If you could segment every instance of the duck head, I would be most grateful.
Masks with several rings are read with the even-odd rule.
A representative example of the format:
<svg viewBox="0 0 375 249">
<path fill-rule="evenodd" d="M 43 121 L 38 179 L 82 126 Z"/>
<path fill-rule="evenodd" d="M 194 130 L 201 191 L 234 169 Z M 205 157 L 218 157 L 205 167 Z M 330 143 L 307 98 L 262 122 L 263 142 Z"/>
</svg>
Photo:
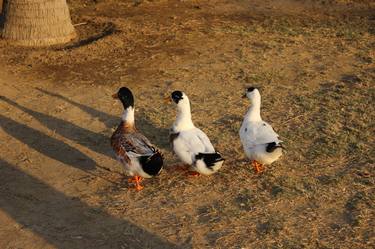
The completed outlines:
<svg viewBox="0 0 375 249">
<path fill-rule="evenodd" d="M 112 95 L 113 98 L 118 99 L 121 101 L 124 107 L 124 109 L 128 109 L 130 107 L 134 108 L 134 97 L 131 91 L 126 87 L 121 87 L 118 91 L 118 92 Z"/>
<path fill-rule="evenodd" d="M 177 106 L 178 109 L 186 109 L 186 108 L 190 110 L 190 103 L 189 99 L 185 93 L 181 91 L 177 90 L 171 93 L 171 95 L 165 98 L 166 102 L 174 102 Z"/>
<path fill-rule="evenodd" d="M 260 103 L 260 99 L 261 99 L 260 93 L 258 89 L 254 87 L 248 87 L 246 90 L 245 95 L 244 93 L 243 98 L 247 98 L 246 97 L 254 104 L 255 103 Z"/>
<path fill-rule="evenodd" d="M 248 87 L 243 97 L 246 98 L 246 97 L 251 101 L 251 105 L 245 117 L 246 118 L 252 121 L 260 121 L 262 120 L 260 115 L 261 97 L 258 89 L 254 87 Z"/>
<path fill-rule="evenodd" d="M 192 128 L 194 126 L 191 119 L 190 101 L 186 94 L 181 91 L 177 90 L 173 92 L 172 92 L 170 96 L 166 97 L 169 102 L 173 102 L 176 104 L 177 108 L 177 115 L 175 123 L 174 121 L 173 130 L 176 131 L 180 131 Z"/>
</svg>

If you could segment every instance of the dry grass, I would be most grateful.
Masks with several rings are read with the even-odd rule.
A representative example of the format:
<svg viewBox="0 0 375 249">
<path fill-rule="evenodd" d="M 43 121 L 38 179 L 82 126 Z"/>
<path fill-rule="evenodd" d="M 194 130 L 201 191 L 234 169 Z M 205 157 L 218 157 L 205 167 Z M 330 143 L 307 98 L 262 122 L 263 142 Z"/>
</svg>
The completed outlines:
<svg viewBox="0 0 375 249">
<path fill-rule="evenodd" d="M 81 150 L 100 166 L 121 172 L 120 166 L 104 154 L 110 149 L 102 137 L 109 137 L 122 109 L 108 97 L 122 85 L 130 86 L 136 97 L 136 117 L 138 126 L 166 155 L 167 170 L 159 177 L 145 182 L 146 189 L 139 193 L 128 190 L 126 181 L 118 174 L 100 169 L 79 177 L 73 172 L 67 171 L 75 180 L 70 187 L 64 187 L 66 179 L 55 177 L 47 182 L 49 171 L 41 164 L 31 163 L 31 169 L 15 163 L 20 153 L 8 150 L 3 152 L 7 160 L 35 175 L 46 170 L 40 178 L 65 193 L 120 219 L 129 220 L 152 233 L 184 248 L 372 248 L 374 244 L 374 130 L 375 107 L 374 32 L 373 5 L 357 1 L 281 1 L 266 4 L 262 1 L 219 1 L 133 1 L 107 2 L 75 1 L 71 6 L 74 23 L 90 20 L 89 24 L 76 27 L 82 36 L 88 36 L 91 28 L 95 34 L 107 23 L 114 23 L 116 32 L 87 45 L 65 50 L 28 50 L 0 47 L 2 60 L 7 62 L 7 69 L 31 80 L 17 85 L 5 84 L 5 96 L 29 108 L 69 122 L 98 134 L 82 133 L 82 144 L 56 131 L 55 137 Z M 227 159 L 224 169 L 212 177 L 189 178 L 171 169 L 178 161 L 170 151 L 167 135 L 175 114 L 174 106 L 164 106 L 163 97 L 175 89 L 184 90 L 191 99 L 194 123 L 207 133 L 216 147 Z M 260 86 L 263 99 L 262 116 L 273 125 L 284 141 L 287 149 L 282 160 L 269 167 L 262 176 L 255 176 L 243 153 L 237 133 L 249 103 L 240 98 L 246 85 Z M 17 107 L 4 103 L 5 115 L 49 134 L 50 127 L 40 119 L 13 115 Z M 30 148 L 25 150 L 33 162 L 44 161 Z M 48 228 L 37 234 L 50 242 Z M 35 86 L 60 95 L 42 94 Z M 105 234 L 103 241 L 117 241 L 109 234 Z M 12 144 L 12 137 L 5 132 L 1 135 Z"/>
</svg>

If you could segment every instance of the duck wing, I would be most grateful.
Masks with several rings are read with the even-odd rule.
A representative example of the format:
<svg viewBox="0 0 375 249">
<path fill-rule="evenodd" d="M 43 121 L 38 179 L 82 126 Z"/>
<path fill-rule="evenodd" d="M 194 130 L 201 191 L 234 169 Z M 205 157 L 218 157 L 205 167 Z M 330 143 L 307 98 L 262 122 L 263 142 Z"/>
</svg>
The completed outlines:
<svg viewBox="0 0 375 249">
<path fill-rule="evenodd" d="M 197 137 L 200 141 L 204 147 L 204 152 L 208 153 L 215 152 L 215 150 L 207 135 L 201 130 L 197 128 L 195 132 Z"/>
<path fill-rule="evenodd" d="M 271 142 L 275 142 L 277 143 L 281 142 L 279 139 L 279 135 L 273 130 L 272 126 L 267 123 L 263 121 L 261 122 L 249 122 L 241 131 L 240 135 L 243 141 L 244 140 L 249 146 L 253 146 L 261 144 L 266 144 Z"/>
<path fill-rule="evenodd" d="M 125 161 L 129 155 L 150 155 L 156 152 L 157 151 L 153 145 L 151 143 L 144 135 L 138 132 L 133 132 L 135 133 L 116 134 L 112 139 L 112 146 L 114 149 L 117 155 L 124 157 Z"/>
<path fill-rule="evenodd" d="M 191 158 L 193 158 L 199 153 L 204 153 L 215 152 L 215 151 L 209 139 L 205 133 L 196 127 L 195 129 L 180 132 L 177 137 L 173 140 L 173 144 L 175 152 L 179 154 L 178 152 L 183 153 L 188 153 Z"/>
<path fill-rule="evenodd" d="M 157 151 L 156 149 L 148 139 L 142 134 L 138 132 L 134 133 L 124 134 L 122 139 L 124 146 L 128 152 L 132 152 L 141 155 L 150 155 L 156 152 Z"/>
</svg>

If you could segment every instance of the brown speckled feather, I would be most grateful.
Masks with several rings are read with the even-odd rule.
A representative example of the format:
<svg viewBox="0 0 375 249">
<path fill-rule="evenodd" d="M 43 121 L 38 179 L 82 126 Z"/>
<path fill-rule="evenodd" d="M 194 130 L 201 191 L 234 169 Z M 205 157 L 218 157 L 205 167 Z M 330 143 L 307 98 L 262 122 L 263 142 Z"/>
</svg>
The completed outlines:
<svg viewBox="0 0 375 249">
<path fill-rule="evenodd" d="M 127 152 L 131 152 L 142 155 L 151 155 L 157 151 L 155 148 L 147 138 L 136 130 L 136 129 L 132 124 L 131 126 L 123 122 L 121 122 L 117 129 L 113 134 L 111 138 L 111 143 L 112 147 L 116 154 L 121 160 L 124 163 L 129 164 L 130 162 L 129 155 L 128 157 Z"/>
</svg>

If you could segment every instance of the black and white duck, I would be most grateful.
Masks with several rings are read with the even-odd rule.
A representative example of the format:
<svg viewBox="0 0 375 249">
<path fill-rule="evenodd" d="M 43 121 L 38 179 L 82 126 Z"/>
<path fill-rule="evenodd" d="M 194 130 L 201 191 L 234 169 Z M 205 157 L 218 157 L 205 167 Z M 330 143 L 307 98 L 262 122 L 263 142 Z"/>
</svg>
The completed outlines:
<svg viewBox="0 0 375 249">
<path fill-rule="evenodd" d="M 259 173 L 263 171 L 263 165 L 268 165 L 279 159 L 282 154 L 282 146 L 277 133 L 273 129 L 271 125 L 262 120 L 260 113 L 261 99 L 260 93 L 258 89 L 253 87 L 248 87 L 243 97 L 250 99 L 251 105 L 248 111 L 245 115 L 239 133 L 240 137 L 245 153 L 250 160 L 252 160 L 252 165 L 256 173 Z"/>
<path fill-rule="evenodd" d="M 174 102 L 177 107 L 177 116 L 170 131 L 170 142 L 175 153 L 183 163 L 188 165 L 193 175 L 197 175 L 201 174 L 206 175 L 210 175 L 218 171 L 222 166 L 224 162 L 224 158 L 215 150 L 207 135 L 193 124 L 191 116 L 190 104 L 189 99 L 185 93 L 181 91 L 174 91 L 167 99 Z"/>
</svg>

